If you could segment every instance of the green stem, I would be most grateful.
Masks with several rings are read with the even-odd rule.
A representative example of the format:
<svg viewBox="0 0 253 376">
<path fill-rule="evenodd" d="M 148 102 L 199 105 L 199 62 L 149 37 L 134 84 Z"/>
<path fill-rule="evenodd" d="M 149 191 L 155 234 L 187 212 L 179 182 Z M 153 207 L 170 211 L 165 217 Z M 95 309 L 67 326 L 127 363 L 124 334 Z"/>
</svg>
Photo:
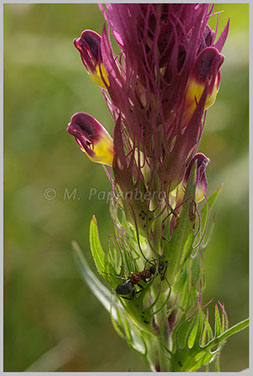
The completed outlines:
<svg viewBox="0 0 253 376">
<path fill-rule="evenodd" d="M 160 329 L 160 334 L 157 337 L 157 347 L 158 355 L 160 370 L 162 372 L 167 372 L 169 371 L 169 367 L 168 360 L 165 355 L 164 345 L 163 344 L 164 338 L 167 338 L 167 334 L 162 332 L 161 333 L 162 330 L 166 330 L 166 325 L 163 325 L 163 320 L 165 320 L 166 316 L 166 305 L 165 305 L 162 310 L 158 312 L 155 316 L 155 319 Z M 159 306 L 155 307 L 156 309 L 160 307 L 163 303 L 166 298 L 166 294 L 161 292 L 159 299 Z M 156 286 L 157 289 L 161 288 L 161 286 Z M 158 285 L 158 281 L 157 279 L 157 283 Z"/>
<path fill-rule="evenodd" d="M 168 359 L 165 357 L 163 344 L 162 343 L 160 335 L 159 337 L 158 335 L 157 340 L 158 356 L 159 360 L 160 372 L 168 372 Z"/>
</svg>

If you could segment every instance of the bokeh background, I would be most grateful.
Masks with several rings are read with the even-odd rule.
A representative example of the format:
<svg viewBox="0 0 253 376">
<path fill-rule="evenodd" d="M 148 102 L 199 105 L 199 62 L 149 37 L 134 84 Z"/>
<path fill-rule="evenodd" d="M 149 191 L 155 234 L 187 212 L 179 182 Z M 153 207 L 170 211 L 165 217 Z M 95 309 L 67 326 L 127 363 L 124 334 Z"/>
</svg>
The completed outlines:
<svg viewBox="0 0 253 376">
<path fill-rule="evenodd" d="M 108 204 L 96 195 L 89 199 L 91 189 L 108 192 L 110 187 L 101 165 L 91 163 L 79 149 L 73 137 L 66 132 L 67 125 L 73 113 L 80 111 L 91 113 L 109 130 L 113 130 L 113 124 L 99 88 L 91 82 L 71 41 L 85 29 L 93 29 L 101 33 L 104 21 L 96 4 L 4 4 L 4 184 L 5 200 L 4 205 L 5 263 L 4 310 L 4 371 L 11 371 L 146 371 L 144 363 L 118 336 L 113 328 L 108 314 L 83 282 L 73 258 L 70 241 L 77 240 L 85 253 L 91 267 L 95 269 L 90 255 L 88 237 L 89 222 L 93 214 L 97 216 L 102 243 L 106 246 L 108 235 L 113 229 L 108 210 Z M 226 57 L 222 70 L 221 88 L 215 104 L 208 112 L 204 134 L 200 148 L 212 161 L 207 169 L 210 195 L 222 182 L 224 186 L 216 207 L 216 225 L 212 240 L 208 246 L 205 264 L 207 287 L 204 298 L 206 302 L 212 298 L 225 303 L 231 326 L 248 316 L 248 94 L 249 86 L 248 63 L 248 4 L 215 4 L 215 11 L 224 10 L 220 15 L 219 32 L 231 16 L 230 34 L 223 51 Z M 247 330 L 229 339 L 222 353 L 221 360 L 221 371 L 239 371 L 248 367 L 248 334 Z M 66 188 L 69 194 L 76 189 L 76 195 L 68 200 L 66 196 Z M 217 16 L 212 16 L 209 24 L 215 27 Z M 57 197 L 52 199 L 53 192 L 47 188 L 54 188 Z"/>
</svg>

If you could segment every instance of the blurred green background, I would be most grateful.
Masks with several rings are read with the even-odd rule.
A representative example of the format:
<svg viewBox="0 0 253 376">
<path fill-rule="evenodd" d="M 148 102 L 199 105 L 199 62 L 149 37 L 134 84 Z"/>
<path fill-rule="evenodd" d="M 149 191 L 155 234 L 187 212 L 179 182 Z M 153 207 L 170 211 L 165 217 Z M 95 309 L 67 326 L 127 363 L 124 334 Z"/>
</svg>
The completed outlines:
<svg viewBox="0 0 253 376">
<path fill-rule="evenodd" d="M 88 231 L 89 221 L 94 213 L 97 217 L 102 243 L 106 246 L 108 235 L 113 229 L 106 202 L 94 196 L 89 200 L 90 190 L 109 191 L 110 187 L 101 165 L 91 163 L 79 149 L 73 137 L 66 132 L 67 123 L 75 112 L 81 111 L 91 113 L 109 130 L 113 130 L 113 123 L 99 89 L 88 77 L 79 55 L 71 41 L 85 29 L 93 29 L 101 33 L 104 21 L 97 5 L 73 4 L 4 4 L 4 189 L 5 193 L 4 212 L 5 223 L 4 350 L 4 371 L 20 371 L 146 371 L 144 363 L 114 331 L 108 314 L 82 281 L 71 252 L 71 241 L 76 239 L 83 249 L 91 267 L 95 269 L 89 252 Z M 221 182 L 225 184 L 216 208 L 216 225 L 212 240 L 208 246 L 205 263 L 207 286 L 204 299 L 224 302 L 230 321 L 232 325 L 248 316 L 248 94 L 249 85 L 248 64 L 248 4 L 215 4 L 215 11 L 225 9 L 220 15 L 219 31 L 224 27 L 227 17 L 231 17 L 230 34 L 223 51 L 226 57 L 222 70 L 221 88 L 216 103 L 208 112 L 204 133 L 200 148 L 212 161 L 207 168 L 210 195 Z M 247 330 L 228 340 L 221 357 L 221 371 L 239 371 L 248 367 L 248 334 Z M 76 199 L 63 199 L 66 188 L 70 194 L 76 188 Z M 47 188 L 54 188 L 56 195 L 55 199 L 46 199 L 46 193 L 52 198 L 52 191 Z M 216 15 L 208 23 L 215 27 Z"/>
</svg>

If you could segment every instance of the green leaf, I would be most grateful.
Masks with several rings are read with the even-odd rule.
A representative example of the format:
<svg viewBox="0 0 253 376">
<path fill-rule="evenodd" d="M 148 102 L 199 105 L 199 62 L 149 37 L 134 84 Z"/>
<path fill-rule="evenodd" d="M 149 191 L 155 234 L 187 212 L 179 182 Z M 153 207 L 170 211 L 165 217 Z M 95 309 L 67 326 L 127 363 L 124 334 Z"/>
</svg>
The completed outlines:
<svg viewBox="0 0 253 376">
<path fill-rule="evenodd" d="M 188 335 L 187 344 L 189 349 L 193 348 L 193 346 L 197 346 L 198 347 L 200 345 L 201 337 L 203 333 L 202 327 L 203 329 L 204 314 L 198 302 L 198 311 L 195 318 L 194 325 L 189 336 Z"/>
<path fill-rule="evenodd" d="M 198 322 L 196 321 L 188 337 L 187 341 L 187 345 L 190 350 L 194 345 L 198 329 Z"/>
<path fill-rule="evenodd" d="M 203 327 L 204 321 L 204 313 L 199 303 L 198 304 L 198 326 L 196 335 L 195 340 L 197 346 L 199 346 L 201 343 L 202 336 L 203 332 L 205 329 L 204 325 Z"/>
<path fill-rule="evenodd" d="M 194 324 L 191 322 L 193 321 L 193 317 L 190 317 L 190 318 L 183 322 L 183 323 L 179 328 L 177 332 L 176 341 L 177 339 L 178 346 L 182 349 L 184 348 L 186 344 L 186 340 L 191 329 Z"/>
<path fill-rule="evenodd" d="M 117 306 L 115 307 L 117 318 L 118 319 L 115 319 L 111 311 L 111 318 L 113 326 L 115 330 L 122 339 L 126 340 L 126 337 L 124 333 L 122 328 L 123 326 L 122 321 L 120 315 L 120 313 L 117 307 Z"/>
<path fill-rule="evenodd" d="M 100 241 L 99 236 L 96 219 L 94 215 L 93 217 L 90 224 L 90 246 L 94 261 L 98 271 L 103 277 L 105 279 L 111 284 L 113 288 L 116 288 L 120 281 L 113 277 L 116 276 L 116 272 L 113 267 L 109 261 L 102 248 Z"/>
<path fill-rule="evenodd" d="M 216 303 L 215 310 L 215 337 L 218 337 L 221 333 L 222 328 L 221 327 L 221 321 L 219 313 L 219 310 L 217 305 Z"/>
<path fill-rule="evenodd" d="M 210 334 L 209 332 L 208 334 L 208 328 L 205 322 L 205 317 L 204 317 L 205 315 L 203 314 L 204 327 L 203 332 L 201 338 L 200 345 L 203 346 L 204 346 L 206 342 L 206 337 L 208 336 L 209 338 Z"/>
<path fill-rule="evenodd" d="M 93 293 L 102 304 L 109 313 L 111 312 L 111 293 L 98 279 L 92 271 L 89 266 L 80 248 L 76 242 L 73 242 L 72 245 L 75 259 L 80 269 L 83 278 L 86 283 L 89 287 Z M 112 308 L 112 313 L 113 317 L 116 317 L 116 312 L 114 308 Z"/>
<path fill-rule="evenodd" d="M 120 336 L 120 337 L 124 339 L 132 349 L 142 356 L 146 357 L 147 351 L 147 347 L 142 335 L 137 328 L 129 323 L 128 319 L 122 310 L 116 305 L 115 308 L 116 309 L 117 321 L 113 316 L 113 314 L 111 317 L 113 325 L 116 331 Z"/>
<path fill-rule="evenodd" d="M 201 216 L 202 220 L 207 218 L 208 216 L 209 211 L 211 211 L 223 187 L 222 183 L 210 197 L 209 196 L 208 203 L 206 202 L 202 209 L 201 210 Z M 205 222 L 205 221 L 206 220 L 202 221 Z"/>
<path fill-rule="evenodd" d="M 203 337 L 202 338 L 201 346 L 203 347 L 205 343 L 204 341 L 206 336 L 206 332 L 207 333 L 207 337 L 208 341 L 212 340 L 213 338 L 213 336 L 212 329 L 208 320 L 208 312 L 206 317 L 205 313 L 203 316 L 204 322 L 204 330 L 205 336 Z"/>
</svg>

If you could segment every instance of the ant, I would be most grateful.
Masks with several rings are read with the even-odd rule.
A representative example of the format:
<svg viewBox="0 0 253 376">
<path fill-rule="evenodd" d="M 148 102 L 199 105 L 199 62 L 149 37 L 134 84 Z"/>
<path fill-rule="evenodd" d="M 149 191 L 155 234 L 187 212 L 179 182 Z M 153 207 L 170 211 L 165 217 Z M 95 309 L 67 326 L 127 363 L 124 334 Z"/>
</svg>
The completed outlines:
<svg viewBox="0 0 253 376">
<path fill-rule="evenodd" d="M 115 276 L 114 277 L 118 279 L 121 279 L 127 281 L 118 285 L 115 291 L 117 294 L 121 295 L 122 298 L 130 300 L 134 300 L 135 296 L 139 293 L 144 290 L 144 288 L 140 283 L 142 280 L 146 283 L 150 281 L 157 271 L 158 271 L 158 273 L 162 275 L 162 276 L 161 280 L 165 278 L 164 274 L 166 270 L 166 268 L 163 274 L 162 272 L 164 269 L 164 263 L 160 262 L 159 261 L 158 268 L 156 264 L 151 264 L 151 262 L 147 260 L 145 264 L 145 266 L 143 270 L 139 273 L 130 272 L 130 276 L 126 278 Z M 151 265 L 150 269 L 146 269 L 146 264 L 148 261 Z M 140 289 L 140 290 L 136 292 L 135 287 L 133 286 L 137 285 Z M 128 294 L 132 294 L 131 298 L 126 297 L 125 295 L 130 295 Z"/>
</svg>

